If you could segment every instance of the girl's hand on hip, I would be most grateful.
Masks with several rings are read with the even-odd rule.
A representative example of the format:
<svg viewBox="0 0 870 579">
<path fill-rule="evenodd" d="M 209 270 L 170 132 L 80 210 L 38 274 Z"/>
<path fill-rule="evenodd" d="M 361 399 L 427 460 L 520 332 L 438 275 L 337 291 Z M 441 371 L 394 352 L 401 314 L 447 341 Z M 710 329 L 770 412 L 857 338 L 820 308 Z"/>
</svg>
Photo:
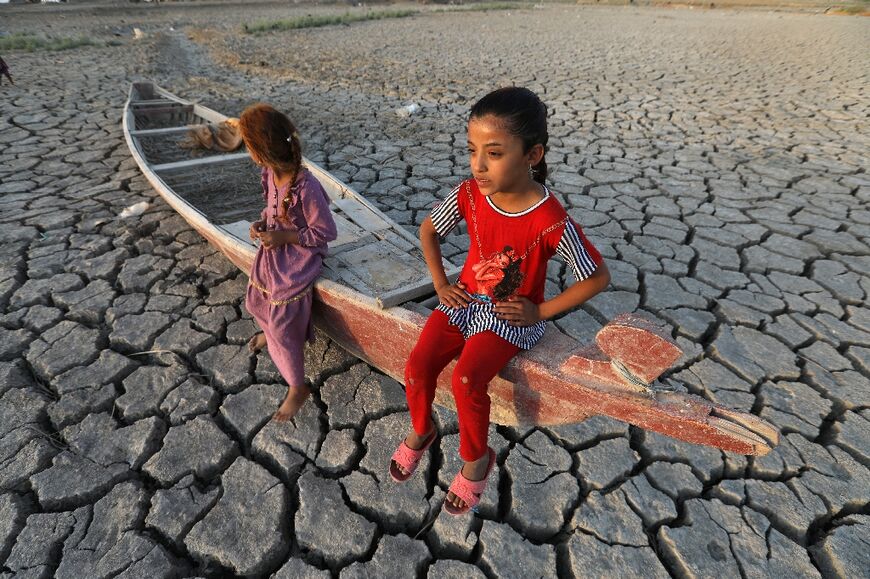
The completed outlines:
<svg viewBox="0 0 870 579">
<path fill-rule="evenodd" d="M 457 308 L 463 308 L 467 306 L 469 302 L 468 296 L 464 290 L 465 285 L 458 281 L 456 284 L 447 284 L 435 289 L 441 303 L 450 307 Z"/>
<path fill-rule="evenodd" d="M 539 306 L 524 297 L 512 297 L 507 301 L 501 302 L 497 302 L 494 307 L 497 318 L 502 320 L 513 326 L 523 327 L 530 326 L 542 320 Z"/>
</svg>

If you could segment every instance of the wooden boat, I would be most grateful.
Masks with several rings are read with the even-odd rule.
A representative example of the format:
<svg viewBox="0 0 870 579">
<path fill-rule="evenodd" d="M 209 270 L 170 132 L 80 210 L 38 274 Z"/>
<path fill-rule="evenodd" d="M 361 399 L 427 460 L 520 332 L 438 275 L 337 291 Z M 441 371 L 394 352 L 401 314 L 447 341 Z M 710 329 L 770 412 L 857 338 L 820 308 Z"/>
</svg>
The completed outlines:
<svg viewBox="0 0 870 579">
<path fill-rule="evenodd" d="M 678 348 L 660 324 L 638 315 L 621 314 L 599 331 L 593 343 L 581 344 L 551 326 L 538 346 L 517 356 L 490 385 L 493 421 L 500 424 L 565 425 L 596 415 L 604 415 L 683 440 L 743 454 L 765 455 L 778 441 L 778 430 L 754 415 L 738 412 L 690 394 L 663 390 L 650 385 L 681 355 Z M 429 312 L 438 303 L 416 238 L 351 189 L 310 160 L 304 162 L 328 192 L 339 231 L 325 264 L 324 275 L 315 286 L 314 323 L 345 349 L 401 382 L 405 364 Z M 123 126 L 127 143 L 143 173 L 168 204 L 247 275 L 257 249 L 248 239 L 248 225 L 259 216 L 262 201 L 258 172 L 245 152 L 209 154 L 198 158 L 176 145 L 192 125 L 223 122 L 227 117 L 212 110 L 177 97 L 150 82 L 133 83 L 124 112 Z M 435 403 L 453 408 L 449 368 L 441 375 Z M 447 273 L 456 276 L 459 269 L 450 265 Z"/>
</svg>

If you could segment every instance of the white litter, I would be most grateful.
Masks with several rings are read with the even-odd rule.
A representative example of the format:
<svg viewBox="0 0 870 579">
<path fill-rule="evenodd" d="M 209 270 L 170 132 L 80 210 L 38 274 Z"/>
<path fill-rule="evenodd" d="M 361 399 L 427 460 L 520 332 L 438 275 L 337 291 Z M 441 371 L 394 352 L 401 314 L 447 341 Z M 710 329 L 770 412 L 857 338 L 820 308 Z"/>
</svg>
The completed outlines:
<svg viewBox="0 0 870 579">
<path fill-rule="evenodd" d="M 124 219 L 140 215 L 146 211 L 150 207 L 147 201 L 143 201 L 132 205 L 126 208 L 119 214 L 119 218 Z"/>
<path fill-rule="evenodd" d="M 134 39 L 140 39 L 144 38 L 145 34 L 144 33 L 141 29 L 134 27 L 133 29 L 133 33 Z"/>
<path fill-rule="evenodd" d="M 417 103 L 414 103 L 395 109 L 396 114 L 401 117 L 408 117 L 420 111 L 421 107 Z"/>
</svg>

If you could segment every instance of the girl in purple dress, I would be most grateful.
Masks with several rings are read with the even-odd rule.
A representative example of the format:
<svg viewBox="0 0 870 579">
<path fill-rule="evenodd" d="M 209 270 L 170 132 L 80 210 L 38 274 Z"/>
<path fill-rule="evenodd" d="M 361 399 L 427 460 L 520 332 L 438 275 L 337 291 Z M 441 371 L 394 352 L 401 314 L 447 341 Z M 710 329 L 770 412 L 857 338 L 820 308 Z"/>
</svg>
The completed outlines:
<svg viewBox="0 0 870 579">
<path fill-rule="evenodd" d="M 260 243 L 250 274 L 245 305 L 263 331 L 252 338 L 248 346 L 253 353 L 267 345 L 271 357 L 288 386 L 286 397 L 273 417 L 280 422 L 293 417 L 311 393 L 304 376 L 304 344 L 313 338 L 311 315 L 313 284 L 321 272 L 323 259 L 327 253 L 327 243 L 336 239 L 336 227 L 329 208 L 329 198 L 318 180 L 302 166 L 301 147 L 297 131 L 288 117 L 267 104 L 257 104 L 245 109 L 240 118 L 240 132 L 253 161 L 262 168 L 262 186 L 265 205 L 260 219 L 249 226 L 251 239 Z"/>
</svg>

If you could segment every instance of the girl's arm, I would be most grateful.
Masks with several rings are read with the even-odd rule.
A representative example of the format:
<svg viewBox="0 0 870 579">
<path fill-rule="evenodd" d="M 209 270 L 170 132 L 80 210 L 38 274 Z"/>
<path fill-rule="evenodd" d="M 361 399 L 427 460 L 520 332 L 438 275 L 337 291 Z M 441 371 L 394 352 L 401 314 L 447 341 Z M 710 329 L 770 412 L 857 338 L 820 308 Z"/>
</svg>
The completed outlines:
<svg viewBox="0 0 870 579">
<path fill-rule="evenodd" d="M 329 199 L 321 184 L 312 177 L 308 176 L 302 190 L 301 207 L 307 226 L 294 232 L 296 239 L 290 242 L 306 247 L 313 247 L 326 246 L 328 242 L 334 241 L 337 237 L 337 228 L 329 207 Z"/>
<path fill-rule="evenodd" d="M 297 230 L 289 230 L 269 231 L 261 233 L 259 237 L 264 247 L 269 248 L 282 245 L 293 244 L 308 247 L 323 247 L 337 238 L 337 229 L 329 207 L 328 196 L 319 183 L 307 181 L 299 191 L 301 208 L 307 226 Z"/>
<path fill-rule="evenodd" d="M 469 300 L 463 289 L 458 285 L 450 284 L 443 267 L 440 246 L 439 235 L 435 229 L 430 216 L 427 216 L 420 228 L 420 240 L 425 260 L 433 281 L 434 287 L 442 303 L 451 307 L 458 308 L 466 306 Z"/>
</svg>

